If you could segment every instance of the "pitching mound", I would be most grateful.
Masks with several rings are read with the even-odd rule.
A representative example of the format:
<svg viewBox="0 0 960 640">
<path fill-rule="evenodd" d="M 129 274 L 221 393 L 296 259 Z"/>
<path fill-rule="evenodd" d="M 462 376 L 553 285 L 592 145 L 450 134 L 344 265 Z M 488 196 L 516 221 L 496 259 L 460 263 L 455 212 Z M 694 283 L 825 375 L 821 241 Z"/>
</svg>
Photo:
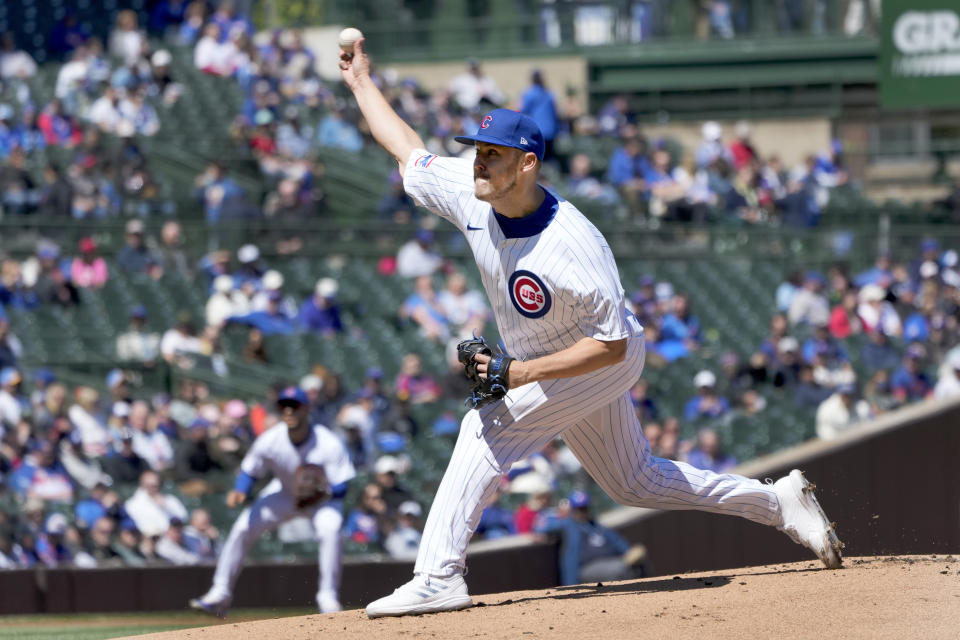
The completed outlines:
<svg viewBox="0 0 960 640">
<path fill-rule="evenodd" d="M 874 638 L 956 638 L 960 623 L 960 558 L 949 556 L 847 558 L 843 569 L 832 571 L 820 569 L 817 563 L 799 563 L 644 579 L 634 581 L 477 596 L 473 609 L 411 618 L 389 618 L 370 620 L 360 611 L 236 623 L 228 621 L 214 626 L 140 636 L 154 640 L 312 639 L 335 636 L 338 640 L 369 640 L 387 638 L 573 638 L 701 637 L 798 638 L 851 637 Z"/>
</svg>

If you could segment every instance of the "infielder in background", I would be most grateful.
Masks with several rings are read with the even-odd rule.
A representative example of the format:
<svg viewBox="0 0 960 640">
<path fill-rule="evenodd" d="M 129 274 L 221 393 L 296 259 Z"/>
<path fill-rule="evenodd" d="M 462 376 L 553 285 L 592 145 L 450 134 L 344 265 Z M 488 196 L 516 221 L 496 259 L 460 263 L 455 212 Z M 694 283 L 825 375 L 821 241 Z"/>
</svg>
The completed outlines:
<svg viewBox="0 0 960 640">
<path fill-rule="evenodd" d="M 227 506 L 233 509 L 246 501 L 256 481 L 268 474 L 274 476 L 235 522 L 219 556 L 212 586 L 206 594 L 189 602 L 192 608 L 222 617 L 228 611 L 236 581 L 249 548 L 258 537 L 294 517 L 305 516 L 311 520 L 319 546 L 319 587 L 316 598 L 319 610 L 324 613 L 341 610 L 338 594 L 342 553 L 340 530 L 342 522 L 342 499 L 355 472 L 345 448 L 337 436 L 321 424 L 311 425 L 308 419 L 309 403 L 305 392 L 296 387 L 288 387 L 281 392 L 277 401 L 282 421 L 259 436 L 244 458 L 234 488 L 227 496 Z"/>
<path fill-rule="evenodd" d="M 442 158 L 427 152 L 420 137 L 393 111 L 370 77 L 362 39 L 339 57 L 343 80 L 352 91 L 375 139 L 398 161 L 407 194 L 463 232 L 473 252 L 509 357 L 477 354 L 469 364 L 485 379 L 498 378 L 508 390 L 504 396 L 468 412 L 462 422 L 459 437 L 426 522 L 412 580 L 366 608 L 369 617 L 415 614 L 464 608 L 472 604 L 464 579 L 466 547 L 504 472 L 560 435 L 594 479 L 612 497 L 624 505 L 669 509 L 696 509 L 739 516 L 780 529 L 815 552 L 827 567 L 840 567 L 839 542 L 801 473 L 795 470 L 772 485 L 735 475 L 722 475 L 652 456 L 627 393 L 641 374 L 645 355 L 643 328 L 626 309 L 618 272 L 611 250 L 600 232 L 573 206 L 537 184 L 545 145 L 537 125 L 525 115 L 500 108 L 484 116 L 476 135 L 456 139 L 476 146 L 475 159 Z"/>
</svg>

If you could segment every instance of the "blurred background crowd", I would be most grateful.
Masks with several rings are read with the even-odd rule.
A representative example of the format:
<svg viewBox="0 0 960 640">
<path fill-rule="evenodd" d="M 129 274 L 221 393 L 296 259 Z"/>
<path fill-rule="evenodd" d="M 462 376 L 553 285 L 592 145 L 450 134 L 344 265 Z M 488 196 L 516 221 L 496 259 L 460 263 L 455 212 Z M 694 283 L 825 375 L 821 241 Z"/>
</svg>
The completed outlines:
<svg viewBox="0 0 960 640">
<path fill-rule="evenodd" d="M 235 4 L 161 0 L 140 11 L 120 10 L 107 34 L 94 34 L 67 7 L 57 15 L 41 65 L 6 32 L 0 53 L 0 189 L 3 221 L 23 225 L 0 245 L 0 568 L 212 563 L 231 517 L 221 498 L 252 439 L 277 422 L 274 394 L 293 383 L 309 394 L 312 420 L 328 425 L 343 439 L 360 474 L 348 496 L 344 535 L 347 552 L 415 556 L 423 517 L 458 428 L 468 384 L 456 360 L 455 343 L 472 332 L 497 337 L 485 294 L 461 245 L 405 196 L 399 174 L 371 160 L 369 130 L 338 84 L 319 77 L 317 57 L 296 28 L 254 33 L 250 17 Z M 861 264 L 840 252 L 828 262 L 793 252 L 777 264 L 755 262 L 737 284 L 737 270 L 704 260 L 686 269 L 623 259 L 625 296 L 647 331 L 647 371 L 631 393 L 654 454 L 722 472 L 751 456 L 815 436 L 825 439 L 910 402 L 960 393 L 958 256 L 952 240 L 927 238 L 872 255 L 873 265 Z M 523 91 L 508 96 L 474 58 L 441 89 L 430 90 L 386 67 L 374 75 L 393 106 L 422 136 L 432 153 L 469 154 L 453 137 L 476 129 L 484 112 L 498 105 L 520 109 L 538 121 L 548 143 L 544 183 L 575 201 L 597 221 L 655 232 L 672 224 L 804 230 L 821 225 L 832 200 L 858 192 L 839 139 L 809 151 L 795 167 L 755 142 L 752 123 L 696 122 L 700 140 L 691 145 L 650 133 L 627 94 L 613 95 L 594 110 L 535 70 Z M 644 555 L 595 523 L 592 509 L 609 506 L 560 440 L 513 468 L 480 523 L 478 539 L 518 534 L 563 536 L 562 579 L 574 583 L 596 559 L 618 557 L 626 570 L 642 572 Z M 309 225 L 351 215 L 360 190 L 372 199 L 373 225 L 404 231 L 387 250 L 372 240 L 359 256 L 319 255 L 310 247 L 327 229 Z M 697 37 L 725 39 L 751 27 L 753 2 L 694 2 Z M 776 2 L 777 32 L 818 31 L 821 1 Z M 664 1 L 637 2 L 632 42 L 669 34 Z M 849 36 L 876 30 L 877 2 L 849 2 L 841 24 Z M 57 363 L 69 349 L 96 341 L 99 371 L 79 377 Z M 561 3 L 544 3 L 537 14 L 543 43 L 562 36 Z M 263 544 L 263 556 L 310 538 L 296 521 Z M 230 153 L 179 154 L 215 128 L 222 132 Z M 603 14 L 583 10 L 573 18 L 586 45 Z M 723 286 L 744 294 L 724 307 L 709 289 Z M 242 375 L 256 381 L 256 391 L 229 386 Z M 343 170 L 350 163 L 372 168 L 365 176 Z M 960 211 L 960 197 L 939 204 Z M 353 180 L 358 190 L 343 192 L 343 180 Z M 604 542 L 587 553 L 586 539 Z M 118 234 L 94 225 L 114 223 Z"/>
<path fill-rule="evenodd" d="M 17 48 L 15 34 L 6 32 L 2 70 L 5 102 L 0 103 L 0 157 L 4 158 L 2 210 L 9 215 L 67 216 L 79 219 L 174 214 L 178 204 L 151 166 L 142 146 L 161 129 L 160 114 L 175 111 L 185 86 L 177 79 L 172 52 L 192 48 L 192 67 L 205 74 L 233 78 L 241 93 L 240 110 L 230 116 L 230 137 L 259 167 L 265 186 L 259 193 L 249 193 L 221 162 L 211 163 L 194 181 L 208 224 L 252 219 L 317 219 L 324 212 L 323 165 L 316 152 L 321 149 L 357 152 L 372 145 L 365 124 L 338 84 L 322 80 L 316 69 L 317 54 L 306 46 L 299 30 L 285 28 L 255 35 L 249 18 L 236 13 L 234 3 L 157 2 L 146 26 L 134 10 L 119 11 L 104 44 L 76 23 L 76 16 L 67 10 L 50 36 L 51 55 L 62 59 L 49 100 L 30 91 L 38 68 L 28 52 Z M 848 185 L 842 142 L 823 149 L 811 148 L 803 162 L 788 167 L 774 149 L 762 149 L 753 141 L 751 123 L 742 121 L 726 133 L 716 121 L 703 122 L 699 144 L 685 150 L 675 139 L 646 136 L 627 94 L 614 95 L 595 112 L 587 112 L 579 96 L 553 86 L 540 70 L 532 71 L 527 88 L 517 95 L 507 96 L 475 58 L 443 88 L 432 92 L 389 68 L 375 71 L 376 80 L 399 113 L 422 134 L 430 152 L 457 155 L 470 153 L 452 138 L 475 129 L 484 112 L 501 105 L 521 110 L 537 120 L 547 140 L 547 184 L 564 195 L 595 204 L 606 220 L 630 219 L 643 224 L 671 221 L 770 223 L 807 227 L 816 225 L 833 188 Z M 383 194 L 380 210 L 383 219 L 404 222 L 417 215 L 395 175 L 376 189 Z M 710 12 L 730 15 L 730 3 L 712 2 Z M 64 149 L 51 157 L 47 148 Z"/>
</svg>

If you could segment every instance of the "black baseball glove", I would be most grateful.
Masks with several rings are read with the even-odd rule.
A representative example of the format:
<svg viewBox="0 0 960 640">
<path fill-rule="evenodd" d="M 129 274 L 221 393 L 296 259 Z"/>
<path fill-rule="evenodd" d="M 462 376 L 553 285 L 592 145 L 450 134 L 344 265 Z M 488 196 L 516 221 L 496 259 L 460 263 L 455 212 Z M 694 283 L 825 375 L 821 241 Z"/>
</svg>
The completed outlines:
<svg viewBox="0 0 960 640">
<path fill-rule="evenodd" d="M 331 494 L 328 481 L 323 467 L 315 464 L 303 464 L 296 470 L 296 483 L 294 500 L 297 509 L 303 509 L 314 505 L 329 498 Z"/>
<path fill-rule="evenodd" d="M 510 364 L 514 359 L 502 354 L 494 354 L 491 348 L 484 342 L 483 337 L 476 337 L 458 343 L 458 360 L 464 365 L 467 376 L 471 382 L 471 394 L 464 403 L 470 408 L 479 408 L 504 397 L 509 389 L 507 375 Z M 481 377 L 477 370 L 477 362 L 473 359 L 476 354 L 492 356 L 487 365 L 486 378 Z"/>
</svg>

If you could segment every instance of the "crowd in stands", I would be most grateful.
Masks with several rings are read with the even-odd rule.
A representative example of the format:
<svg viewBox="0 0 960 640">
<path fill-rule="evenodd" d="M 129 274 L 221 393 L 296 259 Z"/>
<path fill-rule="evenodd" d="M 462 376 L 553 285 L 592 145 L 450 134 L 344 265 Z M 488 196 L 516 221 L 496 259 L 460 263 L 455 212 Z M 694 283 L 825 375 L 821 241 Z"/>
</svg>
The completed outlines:
<svg viewBox="0 0 960 640">
<path fill-rule="evenodd" d="M 453 141 L 455 136 L 475 131 L 484 112 L 496 106 L 511 106 L 533 117 L 545 135 L 547 172 L 544 178 L 549 186 L 578 201 L 597 204 L 604 215 L 646 220 L 703 221 L 709 219 L 728 220 L 746 224 L 775 223 L 799 227 L 816 226 L 831 189 L 850 183 L 843 164 L 842 145 L 837 140 L 823 153 L 811 153 L 800 167 L 786 167 L 775 153 L 762 154 L 751 138 L 750 123 L 738 122 L 733 139 L 725 140 L 720 124 L 708 121 L 702 125 L 702 140 L 695 149 L 683 150 L 671 139 L 647 139 L 626 95 L 615 96 L 595 114 L 584 113 L 573 95 L 561 103 L 549 88 L 542 72 L 533 71 L 528 89 L 513 99 L 506 97 L 476 59 L 472 61 L 465 72 L 453 78 L 445 89 L 431 93 L 425 91 L 412 79 L 402 79 L 388 69 L 376 78 L 389 101 L 406 121 L 419 131 L 429 151 L 443 155 L 469 156 L 473 151 Z M 403 196 L 396 175 L 381 206 L 381 215 L 399 221 L 410 220 L 412 206 Z M 344 108 L 344 122 L 357 116 Z"/>
<path fill-rule="evenodd" d="M 172 214 L 172 205 L 160 197 L 157 180 L 135 138 L 155 135 L 161 126 L 158 112 L 176 102 L 183 88 L 170 77 L 171 53 L 164 49 L 152 50 L 145 34 L 138 28 L 136 12 L 122 10 L 110 35 L 107 52 L 98 38 L 76 31 L 59 41 L 58 52 L 66 60 L 58 69 L 52 100 L 42 105 L 35 100 L 28 81 L 38 70 L 29 53 L 15 48 L 12 33 L 4 34 L 5 73 L 0 74 L 5 95 L 13 97 L 13 104 L 0 102 L 0 156 L 4 161 L 0 176 L 3 212 L 8 215 L 35 215 L 89 219 L 121 215 L 145 216 L 153 213 Z M 25 166 L 32 157 L 45 164 L 41 181 L 35 180 Z M 49 147 L 67 150 L 68 163 L 64 166 L 44 153 Z M 104 136 L 117 139 L 119 144 L 108 143 Z"/>
<path fill-rule="evenodd" d="M 65 251 L 50 241 L 40 241 L 35 255 L 22 260 L 4 257 L 0 275 L 0 496 L 21 505 L 19 516 L 8 513 L 0 525 L 1 562 L 8 566 L 64 562 L 89 566 L 90 560 L 193 562 L 216 550 L 216 536 L 205 510 L 189 512 L 170 490 L 176 482 L 181 497 L 218 490 L 209 484 L 209 472 L 232 472 L 255 436 L 276 421 L 269 396 L 259 402 L 213 396 L 206 384 L 185 379 L 173 396 L 135 397 L 124 364 L 148 365 L 162 361 L 188 372 L 197 358 L 218 357 L 223 331 L 248 331 L 244 357 L 254 364 L 272 361 L 263 337 L 278 333 L 317 332 L 321 337 L 359 331 L 341 311 L 338 280 L 324 276 L 304 297 L 284 287 L 284 277 L 254 245 L 244 245 L 234 254 L 219 249 L 195 263 L 184 252 L 179 223 L 167 221 L 157 238 L 147 237 L 143 223 L 135 218 L 127 223 L 124 247 L 110 261 L 99 255 L 97 243 L 89 236 Z M 830 439 L 857 423 L 909 402 L 960 393 L 960 357 L 956 348 L 960 299 L 957 253 L 926 239 L 915 256 L 880 255 L 872 268 L 855 274 L 837 263 L 824 274 L 809 270 L 793 273 L 770 296 L 775 313 L 767 336 L 743 362 L 733 351 L 719 354 L 717 370 L 702 369 L 693 379 L 690 400 L 673 416 L 650 394 L 647 379 L 639 380 L 630 393 L 654 454 L 722 472 L 738 462 L 722 448 L 718 430 L 726 419 L 739 415 L 762 416 L 773 393 L 816 415 L 816 434 Z M 360 388 L 345 389 L 337 372 L 320 365 L 298 382 L 312 400 L 311 419 L 331 426 L 342 437 L 356 466 L 375 479 L 357 490 L 358 504 L 349 512 L 345 536 L 354 543 L 400 556 L 413 552 L 424 508 L 403 485 L 411 469 L 410 446 L 421 435 L 456 436 L 459 422 L 455 412 L 443 411 L 432 424 L 420 424 L 413 408 L 463 399 L 469 386 L 452 348 L 461 337 L 491 322 L 483 296 L 433 250 L 433 235 L 422 230 L 394 255 L 379 261 L 380 275 L 410 293 L 395 321 L 418 329 L 425 349 L 446 349 L 448 370 L 426 371 L 419 353 L 405 354 L 396 378 L 388 381 L 380 368 L 369 369 Z M 6 309 L 28 313 L 48 305 L 82 305 L 79 291 L 108 283 L 114 269 L 156 277 L 173 270 L 207 284 L 209 295 L 203 319 L 183 316 L 165 332 L 153 331 L 145 307 L 129 309 L 129 329 L 116 337 L 118 368 L 105 377 L 102 393 L 89 386 L 64 384 L 50 370 L 25 370 L 20 362 L 29 359 L 6 318 Z M 514 466 L 503 490 L 524 500 L 517 509 L 494 506 L 481 523 L 480 537 L 565 530 L 549 528 L 554 507 L 570 517 L 556 487 L 590 483 L 569 451 L 558 443 Z M 650 370 L 690 357 L 701 349 L 701 324 L 686 294 L 666 282 L 644 276 L 628 302 L 646 328 Z M 127 499 L 118 496 L 134 482 L 140 488 Z"/>
<path fill-rule="evenodd" d="M 221 368 L 224 332 L 245 331 L 247 363 L 277 365 L 265 342 L 270 336 L 310 332 L 326 337 L 358 332 L 341 306 L 337 279 L 321 277 L 310 292 L 291 291 L 280 269 L 254 244 L 211 252 L 198 262 L 186 254 L 181 224 L 169 219 L 155 239 L 139 217 L 153 212 L 150 193 L 157 188 L 134 136 L 156 133 L 162 109 L 178 100 L 181 90 L 169 75 L 169 53 L 152 49 L 133 14 L 123 12 L 108 41 L 109 59 L 97 40 L 66 24 L 56 40 L 63 59 L 54 100 L 38 109 L 23 79 L 36 69 L 5 40 L 0 75 L 18 89 L 19 110 L 0 104 L 0 176 L 4 213 L 86 218 L 128 214 L 122 249 L 107 260 L 94 237 L 83 237 L 74 247 L 43 240 L 26 260 L 4 255 L 0 264 L 0 503 L 18 508 L 0 512 L 0 568 L 162 563 L 192 564 L 215 559 L 220 537 L 208 510 L 184 506 L 194 497 L 222 491 L 213 472 L 232 473 L 254 438 L 278 421 L 270 395 L 291 381 L 277 381 L 260 401 L 214 395 L 206 384 L 186 377 L 170 395 L 139 396 L 123 366 L 160 364 L 188 371 L 204 358 Z M 722 449 L 717 422 L 734 415 L 762 415 L 769 393 L 786 394 L 800 407 L 817 413 L 817 435 L 830 439 L 858 422 L 914 400 L 960 394 L 957 254 L 929 241 L 909 263 L 882 254 L 870 271 L 854 274 L 837 264 L 825 274 L 799 270 L 777 289 L 769 336 L 744 361 L 734 352 L 721 354 L 717 371 L 703 369 L 692 380 L 691 397 L 677 416 L 663 409 L 642 378 L 630 392 L 654 454 L 722 472 L 738 462 Z M 420 332 L 424 349 L 444 349 L 449 369 L 427 372 L 418 352 L 405 353 L 396 379 L 372 367 L 358 388 L 345 388 L 337 372 L 319 364 L 297 381 L 311 400 L 311 419 L 331 426 L 343 439 L 356 466 L 370 478 L 349 510 L 343 536 L 364 549 L 406 559 L 416 552 L 425 507 L 408 487 L 415 472 L 409 448 L 418 435 L 453 438 L 460 428 L 457 413 L 444 410 L 433 424 L 420 424 L 412 409 L 465 398 L 468 386 L 452 345 L 492 321 L 484 296 L 436 252 L 432 230 L 423 227 L 400 250 L 377 264 L 381 276 L 408 293 L 395 321 Z M 847 182 L 839 144 L 792 171 L 756 149 L 745 122 L 727 143 L 718 124 L 704 123 L 702 143 L 684 157 L 668 141 L 646 140 L 625 98 L 615 97 L 596 114 L 583 114 L 572 99 L 559 105 L 539 72 L 515 105 L 536 118 L 547 136 L 555 188 L 643 219 L 701 220 L 718 215 L 750 224 L 773 220 L 797 226 L 815 225 L 828 190 Z M 200 71 L 235 78 L 246 100 L 231 128 L 275 187 L 261 207 L 266 217 L 305 219 L 322 210 L 321 167 L 312 156 L 318 146 L 357 152 L 368 142 L 357 113 L 315 75 L 314 58 L 295 30 L 282 30 L 255 44 L 250 23 L 225 2 L 209 13 L 204 3 L 158 3 L 150 28 L 193 50 Z M 82 304 L 80 290 L 104 288 L 116 269 L 160 280 L 171 271 L 203 282 L 209 292 L 202 317 L 180 316 L 162 333 L 142 305 L 130 308 L 128 329 L 116 337 L 117 368 L 106 375 L 101 390 L 60 380 L 51 370 L 24 367 L 30 359 L 9 323 L 6 310 L 29 312 L 54 304 L 66 309 Z M 564 581 L 577 582 L 603 569 L 618 575 L 641 571 L 643 556 L 592 521 L 587 494 L 560 495 L 559 486 L 591 486 L 580 465 L 560 441 L 514 466 L 477 530 L 480 537 L 522 534 L 561 536 Z M 422 133 L 430 151 L 463 154 L 452 137 L 475 129 L 483 110 L 509 102 L 475 60 L 446 90 L 428 94 L 413 81 L 384 72 L 377 79 L 401 115 Z M 649 276 L 631 286 L 630 306 L 646 328 L 649 368 L 688 358 L 702 348 L 701 324 L 686 294 Z M 196 195 L 210 224 L 262 214 L 221 163 L 212 163 L 196 180 Z M 24 166 L 28 155 L 49 145 L 70 148 L 75 158 L 67 169 L 47 164 L 42 185 L 34 184 Z M 601 173 L 587 153 L 558 154 L 561 138 L 601 137 L 614 149 Z M 417 214 L 395 173 L 380 208 L 383 218 L 409 222 Z M 711 7 L 734 16 L 737 3 L 713 2 Z M 104 145 L 104 135 L 122 138 L 119 147 Z M 146 209 L 126 210 L 129 201 L 147 202 Z M 585 543 L 600 536 L 603 554 Z M 508 506 L 511 494 L 522 498 L 516 509 Z"/>
<path fill-rule="evenodd" d="M 230 0 L 215 3 L 159 2 L 146 27 L 166 45 L 150 39 L 134 11 L 119 11 L 106 45 L 64 19 L 59 36 L 49 39 L 62 61 L 53 98 L 46 106 L 34 103 L 27 80 L 37 68 L 7 33 L 4 45 L 7 72 L 2 79 L 16 96 L 15 105 L 0 104 L 0 156 L 9 159 L 1 178 L 4 211 L 90 218 L 172 212 L 174 204 L 159 197 L 157 180 L 135 140 L 158 132 L 162 114 L 181 97 L 184 88 L 170 73 L 171 55 L 163 46 L 193 47 L 194 66 L 202 73 L 233 78 L 243 93 L 243 107 L 231 123 L 220 123 L 249 154 L 268 184 L 266 197 L 246 192 L 223 164 L 213 162 L 195 181 L 207 223 L 253 218 L 304 220 L 324 211 L 323 166 L 316 159 L 317 148 L 358 152 L 370 143 L 367 127 L 338 82 L 327 83 L 316 74 L 317 52 L 311 51 L 296 28 L 255 36 L 249 18 L 238 14 Z M 375 77 L 391 104 L 422 136 L 431 152 L 458 155 L 470 152 L 452 138 L 475 130 L 483 113 L 496 106 L 510 106 L 526 112 L 539 123 L 547 143 L 548 184 L 570 198 L 594 202 L 606 214 L 643 220 L 702 220 L 713 218 L 751 223 L 774 222 L 798 226 L 815 226 L 831 189 L 847 183 L 840 144 L 810 156 L 801 167 L 784 167 L 774 151 L 764 153 L 751 140 L 749 123 L 738 123 L 733 139 L 725 139 L 718 123 L 703 123 L 703 141 L 694 149 L 682 149 L 671 139 L 648 139 L 626 96 L 615 96 L 595 113 L 586 113 L 575 95 L 555 96 L 544 73 L 533 71 L 529 87 L 519 96 L 505 96 L 477 59 L 442 90 L 430 92 L 391 69 L 378 70 Z M 50 163 L 39 185 L 23 169 L 24 157 L 48 146 L 73 149 L 69 167 Z M 382 217 L 407 222 L 416 212 L 394 174 L 380 208 Z M 745 9 L 739 3 L 711 2 L 710 16 L 723 14 L 735 22 Z M 650 19 L 661 12 L 655 3 L 640 3 Z M 103 144 L 103 133 L 122 141 L 119 149 Z"/>
<path fill-rule="evenodd" d="M 642 379 L 632 392 L 654 452 L 669 457 L 684 457 L 697 466 L 721 470 L 737 463 L 722 452 L 712 427 L 736 415 L 756 415 L 764 410 L 769 393 L 791 398 L 797 408 L 816 413 L 816 435 L 829 440 L 858 424 L 910 402 L 957 395 L 960 390 L 960 349 L 956 348 L 960 332 L 960 276 L 956 250 L 942 248 L 935 239 L 925 239 L 914 255 L 897 262 L 888 252 L 879 255 L 873 268 L 854 274 L 843 264 L 833 264 L 826 274 L 812 270 L 792 272 L 775 293 L 776 314 L 771 318 L 768 336 L 743 363 L 735 352 L 721 353 L 718 372 L 703 369 L 692 379 L 696 393 L 685 405 L 682 418 L 686 424 L 705 425 L 695 442 L 680 443 L 676 418 L 661 419 Z M 636 314 L 642 319 L 648 338 L 648 367 L 658 367 L 696 351 L 699 345 L 699 321 L 688 312 L 686 297 L 674 293 L 670 284 L 644 279 L 632 300 Z"/>
</svg>

